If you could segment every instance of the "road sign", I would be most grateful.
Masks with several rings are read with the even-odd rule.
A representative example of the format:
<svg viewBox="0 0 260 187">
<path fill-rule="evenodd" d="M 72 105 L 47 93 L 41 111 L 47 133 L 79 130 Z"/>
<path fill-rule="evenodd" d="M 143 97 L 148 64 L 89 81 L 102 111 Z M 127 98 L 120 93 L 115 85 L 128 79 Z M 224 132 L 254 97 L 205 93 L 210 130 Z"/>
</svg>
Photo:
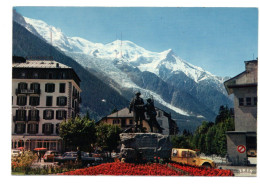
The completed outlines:
<svg viewBox="0 0 260 187">
<path fill-rule="evenodd" d="M 237 147 L 237 151 L 240 153 L 244 153 L 246 151 L 246 147 L 243 145 L 238 145 Z"/>
</svg>

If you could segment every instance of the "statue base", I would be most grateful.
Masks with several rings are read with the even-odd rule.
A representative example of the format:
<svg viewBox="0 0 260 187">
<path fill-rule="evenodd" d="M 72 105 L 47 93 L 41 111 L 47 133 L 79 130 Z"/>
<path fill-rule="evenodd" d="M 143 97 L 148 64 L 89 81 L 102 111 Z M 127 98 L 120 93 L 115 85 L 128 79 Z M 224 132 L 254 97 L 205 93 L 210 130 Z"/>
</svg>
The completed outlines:
<svg viewBox="0 0 260 187">
<path fill-rule="evenodd" d="M 170 159 L 171 152 L 172 146 L 169 139 L 169 136 L 160 134 L 158 133 L 121 133 L 120 136 L 121 143 L 121 147 L 120 154 L 122 158 L 125 158 L 126 162 L 137 162 L 142 161 L 153 162 L 155 158 L 155 157 L 159 157 L 163 159 Z"/>
</svg>

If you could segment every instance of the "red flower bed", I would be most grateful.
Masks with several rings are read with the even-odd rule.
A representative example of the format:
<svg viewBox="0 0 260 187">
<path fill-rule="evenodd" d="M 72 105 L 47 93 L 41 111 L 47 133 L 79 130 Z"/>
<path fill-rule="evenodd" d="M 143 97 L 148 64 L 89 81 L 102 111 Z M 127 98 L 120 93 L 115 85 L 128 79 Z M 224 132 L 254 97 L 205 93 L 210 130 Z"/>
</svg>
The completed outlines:
<svg viewBox="0 0 260 187">
<path fill-rule="evenodd" d="M 148 176 L 182 176 L 186 173 L 190 176 L 233 176 L 233 174 L 231 170 L 226 170 L 200 167 L 185 165 L 183 165 L 175 163 L 171 163 L 169 164 L 173 167 L 172 168 L 166 165 L 158 164 L 159 163 L 147 164 L 139 164 L 125 163 L 116 162 L 112 163 L 106 163 L 96 166 L 82 169 L 78 169 L 74 171 L 71 171 L 59 174 L 60 175 L 106 175 L 121 176 L 126 175 L 141 176 L 139 175 Z M 182 172 L 180 171 L 184 171 L 184 173 Z"/>
<path fill-rule="evenodd" d="M 116 162 L 112 163 L 107 163 L 103 164 L 93 167 L 86 168 L 68 172 L 66 172 L 58 175 L 122 175 L 132 175 L 136 176 L 140 175 L 149 176 L 179 176 L 183 174 L 174 170 L 165 165 L 157 164 L 159 163 L 149 164 L 137 164 L 125 163 Z"/>
<path fill-rule="evenodd" d="M 170 165 L 174 167 L 182 170 L 188 173 L 193 176 L 234 176 L 233 172 L 230 170 L 216 169 L 212 168 L 196 167 L 197 166 L 182 165 L 175 163 L 170 163 Z"/>
</svg>

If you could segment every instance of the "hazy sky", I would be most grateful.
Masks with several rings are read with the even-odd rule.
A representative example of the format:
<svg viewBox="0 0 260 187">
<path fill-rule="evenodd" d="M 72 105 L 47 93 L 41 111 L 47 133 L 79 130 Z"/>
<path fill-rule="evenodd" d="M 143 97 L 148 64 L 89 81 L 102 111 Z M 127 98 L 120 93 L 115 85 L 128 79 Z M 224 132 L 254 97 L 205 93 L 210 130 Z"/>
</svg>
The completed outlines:
<svg viewBox="0 0 260 187">
<path fill-rule="evenodd" d="M 93 42 L 108 43 L 120 38 L 121 32 L 124 40 L 129 40 L 146 49 L 151 51 L 160 52 L 171 48 L 177 56 L 216 75 L 223 76 L 234 76 L 244 70 L 244 61 L 251 60 L 258 57 L 258 8 L 157 8 L 133 8 L 129 7 L 121 8 L 83 7 L 15 7 L 18 12 L 26 17 L 42 20 L 49 24 L 59 28 L 68 36 L 78 36 Z"/>
</svg>

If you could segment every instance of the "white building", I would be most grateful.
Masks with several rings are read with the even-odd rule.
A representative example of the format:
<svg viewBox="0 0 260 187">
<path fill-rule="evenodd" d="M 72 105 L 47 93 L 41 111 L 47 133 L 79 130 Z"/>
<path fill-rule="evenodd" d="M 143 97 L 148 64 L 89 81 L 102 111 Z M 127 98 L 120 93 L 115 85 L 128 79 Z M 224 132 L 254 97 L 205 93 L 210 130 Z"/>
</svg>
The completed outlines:
<svg viewBox="0 0 260 187">
<path fill-rule="evenodd" d="M 59 135 L 59 124 L 64 120 L 75 117 L 79 113 L 80 93 L 81 92 L 80 85 L 80 79 L 72 68 L 55 61 L 45 60 L 21 60 L 21 58 L 14 58 L 12 66 L 13 71 L 12 78 L 12 114 L 13 118 L 12 123 L 12 148 L 24 147 L 27 150 L 33 150 L 34 148 L 43 147 L 49 150 L 62 150 L 62 141 Z"/>
</svg>

